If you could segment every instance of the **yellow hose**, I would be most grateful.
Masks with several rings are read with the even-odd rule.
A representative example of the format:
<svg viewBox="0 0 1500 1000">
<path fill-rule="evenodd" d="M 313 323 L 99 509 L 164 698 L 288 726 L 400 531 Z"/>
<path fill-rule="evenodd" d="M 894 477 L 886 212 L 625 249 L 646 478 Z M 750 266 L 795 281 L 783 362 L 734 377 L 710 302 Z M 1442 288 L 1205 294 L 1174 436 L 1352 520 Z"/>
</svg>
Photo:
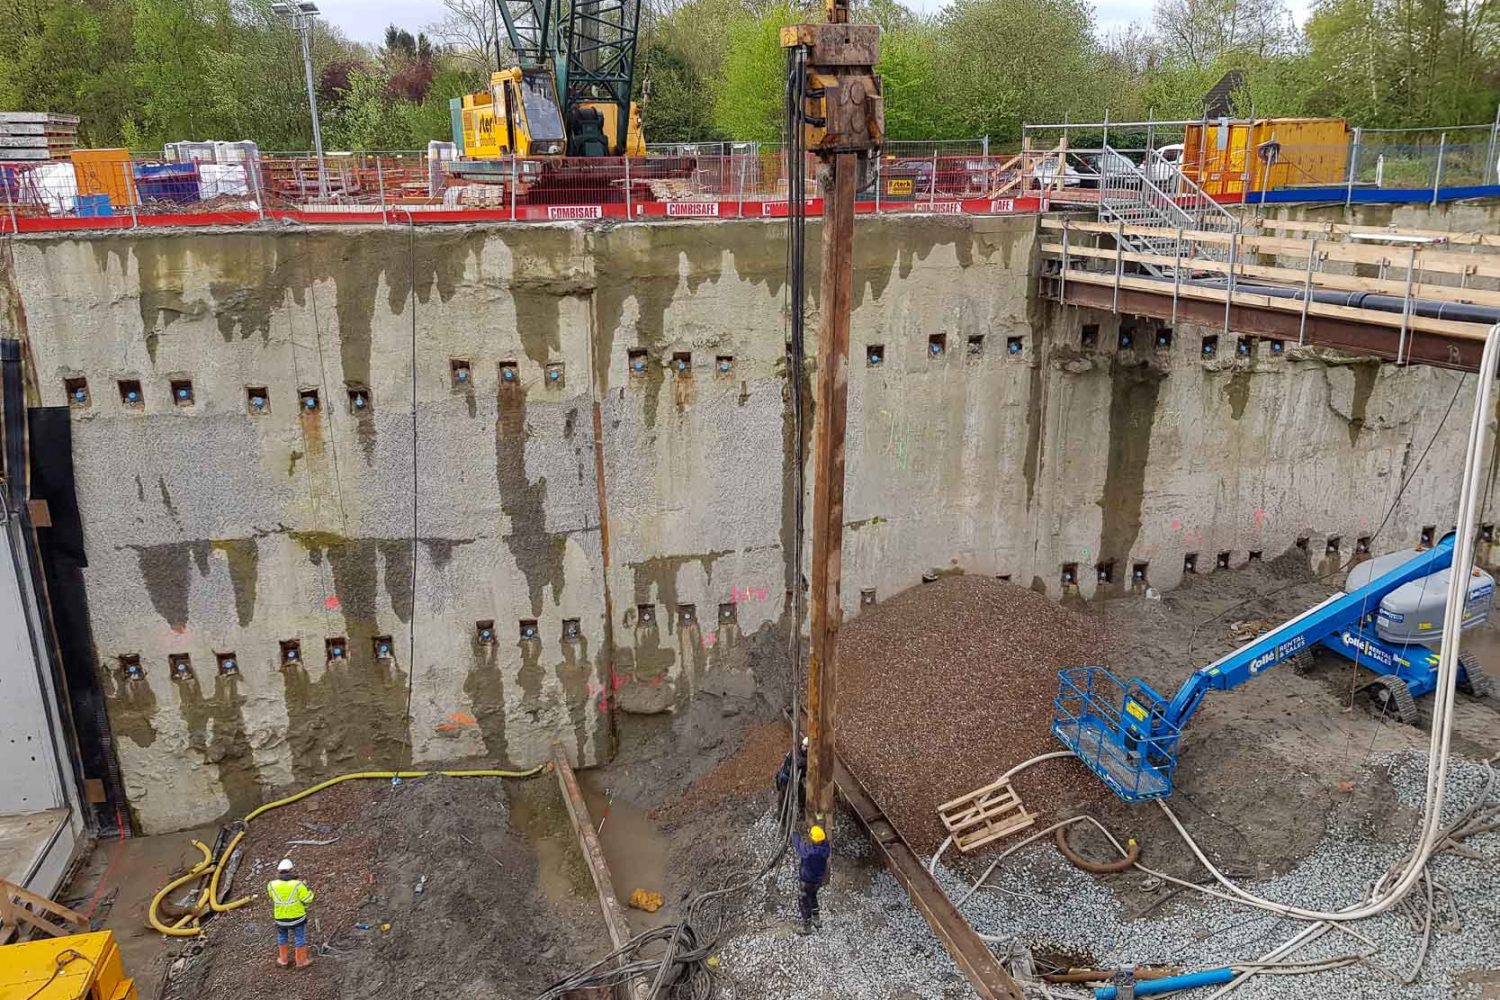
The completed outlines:
<svg viewBox="0 0 1500 1000">
<path fill-rule="evenodd" d="M 213 862 L 211 849 L 195 839 L 192 843 L 203 853 L 203 859 L 190 872 L 168 884 L 153 899 L 147 915 L 150 925 L 161 934 L 179 937 L 189 937 L 201 934 L 201 928 L 181 926 L 200 918 L 205 911 L 224 912 L 236 909 L 250 902 L 249 895 L 222 905 L 218 901 L 218 881 L 224 867 L 246 834 L 242 829 L 228 843 L 217 864 Z M 367 779 L 417 779 L 434 775 L 455 778 L 482 777 L 514 779 L 531 778 L 551 768 L 551 763 L 547 762 L 525 771 L 491 769 L 426 771 L 383 771 L 357 772 L 333 777 L 287 797 L 260 806 L 248 812 L 242 821 L 245 825 L 269 811 L 292 804 L 344 781 Z M 201 902 L 194 910 L 180 918 L 174 926 L 168 926 L 159 919 L 157 909 L 163 899 L 173 891 L 208 872 L 212 868 L 206 903 Z"/>
<path fill-rule="evenodd" d="M 229 859 L 245 836 L 246 831 L 242 829 L 236 833 L 226 847 L 221 857 L 220 863 L 214 866 L 209 887 L 208 899 L 209 905 L 213 912 L 227 912 L 238 908 L 250 902 L 252 897 L 248 895 L 225 904 L 221 904 L 218 899 L 218 886 L 220 876 Z"/>
<path fill-rule="evenodd" d="M 175 890 L 200 878 L 213 866 L 212 851 L 200 841 L 194 840 L 191 844 L 202 852 L 203 858 L 185 874 L 170 882 L 155 894 L 148 909 L 148 922 L 152 928 L 165 935 L 177 937 L 196 937 L 202 932 L 196 927 L 187 927 L 181 926 L 201 914 L 201 904 L 192 912 L 179 919 L 176 925 L 170 926 L 163 923 L 158 915 L 158 909 L 162 901 Z"/>
</svg>

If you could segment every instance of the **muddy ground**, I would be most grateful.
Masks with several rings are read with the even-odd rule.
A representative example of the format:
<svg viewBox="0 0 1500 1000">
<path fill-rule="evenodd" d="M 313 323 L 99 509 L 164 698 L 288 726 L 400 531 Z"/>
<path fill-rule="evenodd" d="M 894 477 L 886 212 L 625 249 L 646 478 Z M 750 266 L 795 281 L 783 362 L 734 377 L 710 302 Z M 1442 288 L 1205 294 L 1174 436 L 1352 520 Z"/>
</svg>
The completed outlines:
<svg viewBox="0 0 1500 1000">
<path fill-rule="evenodd" d="M 592 960 L 605 933 L 587 870 L 578 853 L 554 778 L 549 774 L 523 782 L 435 777 L 402 782 L 348 782 L 252 822 L 233 893 L 253 895 L 251 904 L 212 920 L 206 941 L 192 944 L 173 970 L 166 996 L 186 1000 L 233 1000 L 275 993 L 310 1000 L 422 996 L 490 998 L 534 995 L 574 965 Z M 292 857 L 317 896 L 310 908 L 309 943 L 315 956 L 312 968 L 283 970 L 274 967 L 275 933 L 263 887 L 283 854 Z M 334 842 L 327 844 L 288 845 L 293 840 Z"/>
<path fill-rule="evenodd" d="M 606 940 L 594 893 L 551 776 L 527 783 L 429 781 L 337 788 L 257 821 L 235 889 L 259 888 L 290 839 L 341 839 L 328 847 L 293 848 L 319 895 L 312 941 L 324 949 L 311 970 L 283 974 L 304 1000 L 382 996 L 531 997 L 557 978 L 599 958 Z M 1229 876 L 1256 880 L 1292 870 L 1334 835 L 1355 834 L 1377 844 L 1402 841 L 1415 820 L 1371 755 L 1425 748 L 1426 731 L 1379 718 L 1350 694 L 1355 682 L 1348 662 L 1327 654 L 1304 673 L 1281 667 L 1232 692 L 1213 692 L 1187 729 L 1172 806 Z M 687 896 L 762 866 L 778 849 L 770 783 L 792 738 L 782 719 L 787 684 L 778 662 L 760 660 L 755 670 L 704 679 L 694 703 L 676 714 L 622 715 L 617 759 L 580 777 L 621 898 L 640 888 L 662 893 L 666 905 L 655 914 L 627 911 L 635 932 L 676 919 Z M 720 996 L 748 1000 L 818 995 L 863 1000 L 964 997 L 972 994 L 845 814 L 835 820 L 837 856 L 824 904 L 828 927 L 812 942 L 794 935 L 795 881 L 788 858 L 728 906 L 716 974 Z M 1118 674 L 1137 674 L 1168 694 L 1194 669 L 1237 645 L 1230 623 L 1259 619 L 1276 623 L 1324 598 L 1333 588 L 1294 559 L 1197 576 L 1156 600 L 1135 594 L 1075 607 L 1100 621 L 1112 644 L 1108 663 Z M 278 979 L 268 908 L 258 903 L 214 921 L 206 946 L 193 944 L 175 968 L 169 997 L 226 1000 L 258 995 Z M 1113 831 L 1138 837 L 1152 866 L 1200 881 L 1203 874 L 1156 808 L 1091 796 L 1088 805 Z M 1460 697 L 1457 752 L 1473 758 L 1500 750 L 1496 703 Z M 1164 898 L 1137 878 L 1116 875 L 1105 881 L 1126 928 L 1147 927 Z M 1468 648 L 1500 675 L 1500 640 L 1488 630 L 1469 634 Z M 1104 845 L 1080 832 L 1074 846 L 1104 859 Z M 1063 814 L 1081 803 L 1048 802 L 1048 810 Z"/>
</svg>

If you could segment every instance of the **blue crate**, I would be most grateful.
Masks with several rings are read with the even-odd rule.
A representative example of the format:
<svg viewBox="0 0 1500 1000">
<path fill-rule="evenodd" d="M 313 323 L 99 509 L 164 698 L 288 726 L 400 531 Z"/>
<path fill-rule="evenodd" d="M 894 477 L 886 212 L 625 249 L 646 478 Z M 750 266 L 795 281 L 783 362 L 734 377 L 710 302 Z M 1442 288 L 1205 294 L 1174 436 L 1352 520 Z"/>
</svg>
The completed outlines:
<svg viewBox="0 0 1500 1000">
<path fill-rule="evenodd" d="M 1088 666 L 1059 671 L 1060 689 L 1054 704 L 1053 734 L 1125 802 L 1136 802 L 1165 797 L 1171 793 L 1180 728 L 1166 719 L 1161 698 L 1140 680 L 1123 681 L 1102 666 Z"/>
<path fill-rule="evenodd" d="M 75 201 L 75 212 L 78 217 L 112 217 L 113 211 L 111 202 L 108 194 L 97 194 L 95 195 L 79 195 Z"/>
</svg>

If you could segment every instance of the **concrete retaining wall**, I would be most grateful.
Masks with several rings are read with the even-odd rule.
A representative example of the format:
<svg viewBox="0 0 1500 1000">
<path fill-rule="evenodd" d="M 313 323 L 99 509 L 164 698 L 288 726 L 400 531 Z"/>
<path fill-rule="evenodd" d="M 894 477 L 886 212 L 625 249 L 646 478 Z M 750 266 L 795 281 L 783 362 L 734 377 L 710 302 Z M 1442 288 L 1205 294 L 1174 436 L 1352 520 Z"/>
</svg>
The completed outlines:
<svg viewBox="0 0 1500 1000">
<path fill-rule="evenodd" d="M 625 711 L 667 711 L 724 674 L 781 671 L 793 500 L 788 488 L 783 229 L 760 221 L 703 224 L 215 232 L 18 240 L 0 270 L 9 333 L 28 340 L 36 403 L 69 406 L 68 379 L 87 379 L 88 403 L 74 406 L 75 460 L 89 563 L 86 579 L 96 650 L 128 793 L 140 825 L 153 833 L 241 813 L 273 789 L 349 770 L 481 759 L 521 767 L 543 761 L 556 738 L 585 766 L 612 752 L 611 687 Z M 1145 561 L 1152 586 L 1175 586 L 1188 551 L 1210 572 L 1218 552 L 1271 559 L 1304 538 L 1319 561 L 1328 536 L 1371 535 L 1440 419 L 1458 375 L 1301 356 L 1202 364 L 1194 330 L 1176 330 L 1171 350 L 1117 349 L 1119 321 L 1033 301 L 1034 218 L 861 220 L 857 233 L 844 604 L 854 614 L 863 589 L 889 596 L 934 569 L 999 574 L 1061 594 L 1063 563 L 1078 563 L 1081 594 L 1096 595 L 1096 563 L 1112 560 L 1116 589 Z M 1421 524 L 1449 522 L 1464 428 L 1456 419 L 1441 434 L 1376 547 L 1413 542 Z M 121 380 L 139 381 L 143 405 L 122 403 Z M 123 656 L 139 656 L 144 679 L 124 676 Z M 172 655 L 190 656 L 190 674 L 173 679 Z M 173 400 L 173 382 L 191 382 L 191 402 Z M 222 676 L 217 660 L 230 653 L 240 673 Z M 344 659 L 326 656 L 333 639 L 348 643 Z M 246 393 L 264 388 L 265 413 Z"/>
</svg>

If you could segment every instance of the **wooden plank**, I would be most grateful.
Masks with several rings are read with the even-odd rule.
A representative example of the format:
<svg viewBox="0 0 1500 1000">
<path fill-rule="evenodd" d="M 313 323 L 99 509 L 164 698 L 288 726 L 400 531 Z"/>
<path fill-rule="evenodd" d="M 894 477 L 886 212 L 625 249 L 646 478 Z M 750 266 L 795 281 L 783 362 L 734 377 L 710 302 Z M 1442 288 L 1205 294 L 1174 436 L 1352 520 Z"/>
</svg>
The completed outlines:
<svg viewBox="0 0 1500 1000">
<path fill-rule="evenodd" d="M 931 876 L 923 862 L 884 817 L 878 806 L 859 780 L 836 758 L 833 762 L 833 780 L 839 793 L 866 826 L 887 868 L 911 896 L 913 903 L 982 1000 L 1026 1000 L 1022 989 L 997 962 L 988 947 Z"/>
<path fill-rule="evenodd" d="M 88 928 L 88 919 L 70 908 L 6 880 L 0 880 L 0 940 L 7 940 L 22 929 L 23 923 L 54 937 L 69 935 Z"/>
<path fill-rule="evenodd" d="M 1420 270 L 1500 279 L 1500 255 L 1443 252 L 1427 248 L 1416 248 L 1416 261 Z M 1351 263 L 1396 266 L 1404 269 L 1411 260 L 1411 247 L 1386 248 L 1319 241 L 1319 249 L 1328 259 Z M 1305 259 L 1310 247 L 1310 240 L 1243 235 L 1238 237 L 1239 251 L 1243 253 L 1261 253 Z M 1126 225 L 1123 230 L 1124 234 L 1166 239 L 1181 239 L 1188 242 L 1228 246 L 1236 236 L 1227 232 L 1196 230 L 1178 230 L 1170 228 Z M 1120 231 L 1118 225 L 1103 223 L 1069 220 L 1068 227 L 1071 232 L 1110 234 Z M 1043 218 L 1040 224 L 1043 229 L 1062 230 L 1062 220 Z"/>
<path fill-rule="evenodd" d="M 1312 276 L 1313 286 L 1352 291 L 1370 291 L 1404 298 L 1407 292 L 1405 280 L 1372 278 L 1314 270 Z M 1453 302 L 1500 306 L 1500 291 L 1416 282 L 1411 287 L 1412 296 Z M 1126 252 L 1124 260 L 1161 266 L 1185 266 L 1191 269 L 1227 273 L 1229 268 L 1228 262 L 1198 258 L 1184 258 L 1180 261 L 1174 256 Z M 1300 289 L 1306 275 L 1305 269 L 1250 264 L 1237 261 L 1234 268 L 1236 275 L 1247 275 L 1280 281 Z M 1067 250 L 1069 256 L 1113 261 L 1117 255 L 1114 249 L 1075 245 L 1070 243 Z M 1043 243 L 1042 252 L 1062 256 L 1063 248 L 1060 243 Z"/>
<path fill-rule="evenodd" d="M 1246 228 L 1302 233 L 1315 233 L 1333 236 L 1361 233 L 1389 232 L 1396 235 L 1444 239 L 1451 245 L 1466 246 L 1480 246 L 1500 248 L 1500 234 L 1477 232 L 1452 232 L 1404 227 L 1360 226 L 1330 222 L 1324 223 L 1298 220 L 1268 218 L 1248 219 L 1243 221 Z"/>
<path fill-rule="evenodd" d="M 614 950 L 622 949 L 632 936 L 624 910 L 613 885 L 605 856 L 575 774 L 561 745 L 553 745 L 553 762 L 569 817 L 573 824 L 581 850 L 595 885 L 604 921 Z M 633 997 L 644 998 L 648 985 L 641 978 L 631 980 L 630 991 Z"/>
</svg>

